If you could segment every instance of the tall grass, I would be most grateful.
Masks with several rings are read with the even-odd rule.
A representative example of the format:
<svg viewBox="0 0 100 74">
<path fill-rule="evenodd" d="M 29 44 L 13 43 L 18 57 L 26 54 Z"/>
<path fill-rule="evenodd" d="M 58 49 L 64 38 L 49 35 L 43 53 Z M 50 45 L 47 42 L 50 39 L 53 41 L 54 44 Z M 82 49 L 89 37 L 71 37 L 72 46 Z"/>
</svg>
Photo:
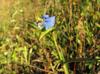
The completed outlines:
<svg viewBox="0 0 100 74">
<path fill-rule="evenodd" d="M 82 73 L 91 74 L 91 73 L 95 74 L 99 69 L 100 62 L 96 59 L 100 59 L 100 42 L 99 38 L 100 34 L 100 4 L 99 0 L 92 0 L 94 1 L 88 0 L 38 0 L 1 0 L 0 11 L 0 74 L 24 74 L 22 73 L 29 74 L 39 74 L 37 73 L 44 74 L 58 74 L 62 73 L 67 74 L 78 74 L 78 72 Z M 54 27 L 48 30 L 39 30 L 35 25 L 34 27 L 34 22 L 39 18 L 46 13 L 52 16 L 52 15 L 56 16 L 56 23 Z"/>
</svg>

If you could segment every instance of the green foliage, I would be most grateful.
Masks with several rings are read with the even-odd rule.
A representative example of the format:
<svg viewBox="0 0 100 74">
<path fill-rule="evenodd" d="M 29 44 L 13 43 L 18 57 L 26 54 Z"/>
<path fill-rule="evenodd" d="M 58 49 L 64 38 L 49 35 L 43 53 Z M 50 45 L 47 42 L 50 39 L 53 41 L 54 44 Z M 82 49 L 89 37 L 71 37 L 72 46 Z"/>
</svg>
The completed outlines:
<svg viewBox="0 0 100 74">
<path fill-rule="evenodd" d="M 86 72 L 83 74 L 89 74 L 93 73 L 95 74 L 98 70 L 99 72 L 100 67 L 98 67 L 100 64 L 100 13 L 100 0 L 80 0 L 82 1 L 76 0 L 26 0 L 11 0 L 5 1 L 7 0 L 1 0 L 0 11 L 0 74 L 21 74 L 36 74 L 40 73 L 53 74 L 58 74 L 62 73 L 67 74 L 73 74 L 77 71 L 82 72 L 80 73 Z M 53 15 L 56 16 L 56 22 L 55 26 L 47 30 L 44 29 L 40 30 L 36 25 L 34 22 L 38 22 L 38 18 L 47 13 L 51 16 Z M 75 65 L 71 67 L 75 70 L 72 70 L 70 65 L 73 61 Z M 93 68 L 96 67 L 96 69 Z"/>
</svg>

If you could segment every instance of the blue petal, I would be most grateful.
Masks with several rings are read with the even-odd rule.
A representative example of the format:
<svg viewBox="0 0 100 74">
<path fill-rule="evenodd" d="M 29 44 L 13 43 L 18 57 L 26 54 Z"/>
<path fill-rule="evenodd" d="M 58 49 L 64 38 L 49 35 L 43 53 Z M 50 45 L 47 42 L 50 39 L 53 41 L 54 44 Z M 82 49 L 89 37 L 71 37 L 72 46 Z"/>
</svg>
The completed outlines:
<svg viewBox="0 0 100 74">
<path fill-rule="evenodd" d="M 43 24 L 46 30 L 54 26 L 55 22 L 55 16 L 51 16 L 53 17 L 50 17 L 46 19 L 45 19 Z"/>
<path fill-rule="evenodd" d="M 42 18 L 44 19 L 49 18 L 49 15 L 43 15 Z"/>
</svg>

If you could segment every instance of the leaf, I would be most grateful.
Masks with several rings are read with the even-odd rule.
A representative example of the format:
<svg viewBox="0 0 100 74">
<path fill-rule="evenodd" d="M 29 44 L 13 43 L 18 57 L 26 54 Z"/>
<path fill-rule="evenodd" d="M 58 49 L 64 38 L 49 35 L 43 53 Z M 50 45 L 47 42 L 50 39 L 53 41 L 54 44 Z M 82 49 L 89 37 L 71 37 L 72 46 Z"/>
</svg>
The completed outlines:
<svg viewBox="0 0 100 74">
<path fill-rule="evenodd" d="M 100 25 L 96 23 L 96 27 L 99 29 L 100 29 Z"/>
<path fill-rule="evenodd" d="M 96 56 L 96 59 L 100 59 L 100 57 L 98 56 Z M 100 60 L 97 61 L 100 62 Z"/>
<path fill-rule="evenodd" d="M 26 63 L 27 61 L 27 57 L 28 53 L 27 52 L 27 48 L 25 47 L 21 48 L 24 50 L 23 52 Z"/>
<path fill-rule="evenodd" d="M 51 28 L 41 33 L 39 40 L 39 41 L 46 35 L 50 32 L 56 28 Z"/>
<path fill-rule="evenodd" d="M 38 26 L 35 25 L 35 23 L 31 23 L 33 24 L 28 24 L 34 28 L 39 30 Z"/>
</svg>

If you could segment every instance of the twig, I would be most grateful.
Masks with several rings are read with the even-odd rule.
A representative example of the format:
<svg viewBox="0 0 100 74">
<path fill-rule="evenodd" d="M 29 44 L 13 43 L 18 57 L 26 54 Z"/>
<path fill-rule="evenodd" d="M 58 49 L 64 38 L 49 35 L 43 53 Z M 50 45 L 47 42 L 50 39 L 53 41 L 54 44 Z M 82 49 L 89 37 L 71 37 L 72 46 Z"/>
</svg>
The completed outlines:
<svg viewBox="0 0 100 74">
<path fill-rule="evenodd" d="M 42 69 L 36 66 L 28 65 L 29 67 L 34 68 L 41 71 L 46 72 L 51 74 L 55 74 L 51 71 L 47 71 L 49 70 Z"/>
<path fill-rule="evenodd" d="M 73 59 L 67 60 L 67 63 L 76 62 L 84 62 L 82 61 L 87 62 L 98 62 L 100 59 L 96 59 L 86 58 L 80 58 L 76 59 Z M 66 63 L 66 62 L 65 61 L 65 63 Z"/>
</svg>

